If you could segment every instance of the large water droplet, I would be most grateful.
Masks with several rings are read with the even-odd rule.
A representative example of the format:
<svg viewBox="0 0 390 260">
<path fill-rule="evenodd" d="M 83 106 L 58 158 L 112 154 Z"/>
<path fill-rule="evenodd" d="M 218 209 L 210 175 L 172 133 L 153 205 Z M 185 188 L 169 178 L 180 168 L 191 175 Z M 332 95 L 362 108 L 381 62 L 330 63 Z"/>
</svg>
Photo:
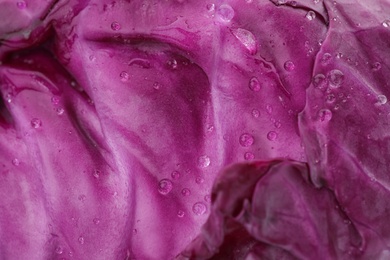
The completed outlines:
<svg viewBox="0 0 390 260">
<path fill-rule="evenodd" d="M 286 61 L 284 64 L 284 67 L 286 71 L 293 71 L 295 69 L 295 65 L 292 61 L 288 60 L 290 61 Z"/>
<path fill-rule="evenodd" d="M 180 173 L 177 171 L 173 171 L 171 174 L 172 179 L 176 180 L 180 178 Z"/>
<path fill-rule="evenodd" d="M 244 155 L 244 159 L 247 160 L 253 160 L 255 158 L 254 154 L 250 152 L 246 152 Z"/>
<path fill-rule="evenodd" d="M 184 196 L 188 196 L 192 193 L 191 192 L 188 188 L 183 188 L 181 192 L 182 195 Z"/>
<path fill-rule="evenodd" d="M 220 19 L 221 21 L 226 22 L 230 22 L 233 18 L 235 14 L 235 13 L 233 9 L 230 5 L 226 4 L 222 4 L 222 5 L 218 7 L 217 11 L 217 15 Z"/>
<path fill-rule="evenodd" d="M 321 109 L 318 113 L 319 118 L 321 122 L 327 122 L 331 120 L 332 116 L 332 112 L 328 109 Z"/>
<path fill-rule="evenodd" d="M 33 118 L 30 123 L 31 123 L 31 126 L 36 129 L 41 127 L 42 126 L 42 122 L 41 120 L 37 118 Z"/>
<path fill-rule="evenodd" d="M 325 75 L 321 74 L 318 74 L 314 76 L 312 80 L 313 86 L 322 90 L 324 89 L 326 85 L 326 80 L 324 79 L 326 79 Z"/>
<path fill-rule="evenodd" d="M 327 77 L 329 81 L 329 86 L 332 88 L 338 88 L 343 84 L 344 78 L 344 74 L 340 70 L 334 69 L 336 70 L 331 70 L 327 75 Z"/>
<path fill-rule="evenodd" d="M 245 133 L 240 136 L 239 141 L 240 145 L 244 147 L 248 147 L 252 145 L 253 145 L 254 141 L 254 137 L 252 135 L 248 133 Z"/>
<path fill-rule="evenodd" d="M 111 25 L 111 29 L 115 31 L 117 31 L 121 29 L 121 25 L 117 22 L 112 22 Z"/>
<path fill-rule="evenodd" d="M 268 131 L 267 138 L 268 140 L 272 141 L 276 140 L 276 139 L 278 135 L 275 131 L 270 131 L 269 133 Z"/>
<path fill-rule="evenodd" d="M 171 190 L 172 190 L 173 186 L 172 182 L 168 179 L 163 179 L 159 182 L 158 189 L 159 193 L 163 194 L 164 195 L 168 194 Z"/>
<path fill-rule="evenodd" d="M 129 79 L 129 75 L 126 71 L 122 71 L 120 74 L 121 81 L 124 82 L 128 81 Z"/>
<path fill-rule="evenodd" d="M 316 16 L 315 12 L 313 11 L 308 11 L 305 17 L 310 21 L 314 20 Z"/>
<path fill-rule="evenodd" d="M 261 87 L 260 83 L 257 77 L 252 77 L 249 82 L 249 88 L 253 91 L 257 92 L 260 91 Z"/>
<path fill-rule="evenodd" d="M 202 215 L 206 213 L 207 209 L 207 206 L 202 202 L 198 202 L 193 205 L 192 209 L 194 213 L 194 214 L 198 215 Z"/>
<path fill-rule="evenodd" d="M 204 156 L 200 156 L 198 159 L 198 166 L 202 168 L 205 168 L 209 166 L 210 164 L 210 158 L 206 155 L 202 155 Z"/>
<path fill-rule="evenodd" d="M 249 52 L 249 53 L 253 55 L 256 54 L 257 50 L 256 39 L 254 35 L 249 31 L 245 29 L 239 28 L 237 29 L 232 29 L 232 32 L 235 37 L 242 43 Z"/>
<path fill-rule="evenodd" d="M 386 104 L 387 102 L 387 97 L 384 95 L 378 95 L 377 98 L 377 104 L 382 105 Z"/>
</svg>

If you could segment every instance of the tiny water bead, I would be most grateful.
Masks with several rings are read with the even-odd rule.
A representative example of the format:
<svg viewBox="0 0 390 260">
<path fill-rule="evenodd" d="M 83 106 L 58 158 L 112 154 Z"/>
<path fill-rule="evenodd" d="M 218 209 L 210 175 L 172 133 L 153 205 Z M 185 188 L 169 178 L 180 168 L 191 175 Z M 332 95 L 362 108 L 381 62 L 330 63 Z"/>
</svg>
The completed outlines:
<svg viewBox="0 0 390 260">
<path fill-rule="evenodd" d="M 94 224 L 97 225 L 100 223 L 100 219 L 98 218 L 94 218 L 93 221 Z"/>
<path fill-rule="evenodd" d="M 171 174 L 172 179 L 176 180 L 180 178 L 180 173 L 177 171 L 173 171 Z"/>
<path fill-rule="evenodd" d="M 329 53 L 324 53 L 321 59 L 321 64 L 324 66 L 328 65 L 330 62 L 332 58 L 332 55 Z"/>
<path fill-rule="evenodd" d="M 329 82 L 329 86 L 332 88 L 338 88 L 343 84 L 344 80 L 344 74 L 340 70 L 334 69 L 329 72 L 327 76 Z"/>
<path fill-rule="evenodd" d="M 332 116 L 332 112 L 328 109 L 321 109 L 318 113 L 319 118 L 321 122 L 327 122 L 331 120 Z"/>
<path fill-rule="evenodd" d="M 254 137 L 252 135 L 248 133 L 245 133 L 240 136 L 239 141 L 240 145 L 244 147 L 248 147 L 252 145 L 253 145 L 254 141 Z"/>
<path fill-rule="evenodd" d="M 336 97 L 335 95 L 331 93 L 332 94 L 328 94 L 325 99 L 327 103 L 328 103 L 330 104 L 335 102 L 336 98 Z"/>
<path fill-rule="evenodd" d="M 278 135 L 275 131 L 270 131 L 269 133 L 268 131 L 267 138 L 268 140 L 272 141 L 276 140 L 276 139 Z"/>
<path fill-rule="evenodd" d="M 100 177 L 101 172 L 98 170 L 94 170 L 93 175 L 94 178 L 99 179 Z"/>
<path fill-rule="evenodd" d="M 85 241 L 83 236 L 81 236 L 78 238 L 78 242 L 82 245 L 83 245 Z"/>
<path fill-rule="evenodd" d="M 254 154 L 250 152 L 246 152 L 244 155 L 244 159 L 250 161 L 248 160 L 253 160 L 255 158 Z"/>
<path fill-rule="evenodd" d="M 201 177 L 197 177 L 195 181 L 196 181 L 197 184 L 200 184 L 204 183 L 205 179 L 204 181 L 204 178 Z"/>
<path fill-rule="evenodd" d="M 256 54 L 257 51 L 256 40 L 255 36 L 249 31 L 245 29 L 241 28 L 237 28 L 239 29 L 233 29 L 232 32 L 235 37 L 242 43 L 249 52 L 251 55 Z"/>
<path fill-rule="evenodd" d="M 382 22 L 382 26 L 386 28 L 390 28 L 390 19 L 387 19 Z"/>
<path fill-rule="evenodd" d="M 15 166 L 19 166 L 20 164 L 19 160 L 16 158 L 15 157 L 12 161 L 12 164 Z"/>
<path fill-rule="evenodd" d="M 163 179 L 159 182 L 158 189 L 159 193 L 163 195 L 166 195 L 172 190 L 173 186 L 172 182 L 168 179 Z"/>
<path fill-rule="evenodd" d="M 185 213 L 184 211 L 180 210 L 177 212 L 177 216 L 181 218 L 184 217 Z"/>
<path fill-rule="evenodd" d="M 205 195 L 204 200 L 208 203 L 212 202 L 211 201 L 211 196 L 209 195 Z"/>
<path fill-rule="evenodd" d="M 20 9 L 25 9 L 27 7 L 27 3 L 24 1 L 20 1 L 16 3 L 17 7 Z"/>
<path fill-rule="evenodd" d="M 204 156 L 200 156 L 198 159 L 198 166 L 201 168 L 205 168 L 209 166 L 211 161 L 210 162 L 210 158 L 206 155 L 202 155 Z"/>
<path fill-rule="evenodd" d="M 192 210 L 194 214 L 199 216 L 205 214 L 207 210 L 207 206 L 202 202 L 198 202 L 193 205 Z"/>
<path fill-rule="evenodd" d="M 235 14 L 234 10 L 230 5 L 226 4 L 223 4 L 217 8 L 217 15 L 220 19 L 221 21 L 226 22 L 230 22 L 233 18 Z"/>
<path fill-rule="evenodd" d="M 315 12 L 313 11 L 308 11 L 305 17 L 310 21 L 314 20 L 316 16 Z"/>
<path fill-rule="evenodd" d="M 129 79 L 129 75 L 126 71 L 122 71 L 120 74 L 121 81 L 124 82 L 128 81 Z"/>
<path fill-rule="evenodd" d="M 295 65 L 290 59 L 288 62 L 287 60 L 284 64 L 284 69 L 287 71 L 293 71 L 295 69 Z"/>
<path fill-rule="evenodd" d="M 380 62 L 374 62 L 371 67 L 372 70 L 375 71 L 379 71 L 380 70 L 382 66 Z"/>
<path fill-rule="evenodd" d="M 252 77 L 249 82 L 249 85 L 248 85 L 251 90 L 256 92 L 260 91 L 261 87 L 260 83 L 257 77 Z"/>
<path fill-rule="evenodd" d="M 170 68 L 173 70 L 177 69 L 178 68 L 178 64 L 176 60 L 177 59 L 172 59 L 168 61 L 167 60 L 167 64 L 169 67 Z"/>
<path fill-rule="evenodd" d="M 259 110 L 255 109 L 253 109 L 252 112 L 252 116 L 256 118 L 257 118 L 261 115 L 260 114 Z"/>
<path fill-rule="evenodd" d="M 60 246 L 58 246 L 57 248 L 56 246 L 55 253 L 60 255 L 61 254 L 63 253 L 63 248 Z"/>
<path fill-rule="evenodd" d="M 183 188 L 181 192 L 181 193 L 183 196 L 187 196 L 191 195 L 191 191 L 187 188 Z"/>
<path fill-rule="evenodd" d="M 57 114 L 60 115 L 64 114 L 64 112 L 65 112 L 63 108 L 57 108 L 56 111 Z"/>
<path fill-rule="evenodd" d="M 37 118 L 33 118 L 30 123 L 31 123 L 31 126 L 36 129 L 40 128 L 42 126 L 42 122 L 41 120 Z"/>
<path fill-rule="evenodd" d="M 52 104 L 54 105 L 58 105 L 60 101 L 60 98 L 57 96 L 53 96 L 51 99 Z"/>
<path fill-rule="evenodd" d="M 121 25 L 117 22 L 112 22 L 111 25 L 111 29 L 115 31 L 117 31 L 121 29 Z"/>
</svg>

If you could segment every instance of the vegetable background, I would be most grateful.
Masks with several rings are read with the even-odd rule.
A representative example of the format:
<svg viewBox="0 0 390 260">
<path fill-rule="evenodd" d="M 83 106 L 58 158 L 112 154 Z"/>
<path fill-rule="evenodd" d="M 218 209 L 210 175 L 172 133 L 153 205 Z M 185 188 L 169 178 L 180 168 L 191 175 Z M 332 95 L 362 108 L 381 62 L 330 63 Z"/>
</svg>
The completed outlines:
<svg viewBox="0 0 390 260">
<path fill-rule="evenodd" d="M 2 96 L 0 110 L 0 259 L 322 259 L 387 259 L 390 254 L 389 148 L 390 114 L 387 98 L 390 94 L 390 3 L 386 0 L 295 1 L 277 0 L 192 1 L 188 0 L 141 1 L 22 1 L 0 0 L 0 7 L 0 89 Z"/>
</svg>

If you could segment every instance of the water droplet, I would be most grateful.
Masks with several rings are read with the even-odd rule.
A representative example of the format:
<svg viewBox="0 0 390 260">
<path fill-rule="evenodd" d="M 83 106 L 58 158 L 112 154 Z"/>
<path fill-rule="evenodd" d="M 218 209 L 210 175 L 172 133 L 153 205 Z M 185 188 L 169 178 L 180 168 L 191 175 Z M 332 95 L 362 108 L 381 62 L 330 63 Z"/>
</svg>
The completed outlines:
<svg viewBox="0 0 390 260">
<path fill-rule="evenodd" d="M 55 253 L 60 255 L 61 254 L 63 253 L 63 248 L 60 246 L 59 246 L 55 249 Z"/>
<path fill-rule="evenodd" d="M 257 118 L 261 115 L 260 114 L 259 110 L 255 109 L 253 109 L 252 112 L 252 116 L 256 118 Z"/>
<path fill-rule="evenodd" d="M 181 218 L 184 217 L 185 214 L 184 211 L 180 210 L 177 212 L 177 216 Z"/>
<path fill-rule="evenodd" d="M 331 120 L 332 116 L 332 112 L 328 109 L 321 109 L 318 113 L 319 118 L 321 122 L 327 122 Z"/>
<path fill-rule="evenodd" d="M 275 121 L 274 126 L 279 129 L 280 127 L 281 129 L 281 125 L 282 125 L 280 121 Z"/>
<path fill-rule="evenodd" d="M 313 11 L 308 11 L 305 17 L 310 21 L 314 20 L 316 16 L 315 12 Z"/>
<path fill-rule="evenodd" d="M 313 0 L 314 4 L 318 4 L 320 1 L 321 0 Z"/>
<path fill-rule="evenodd" d="M 286 61 L 284 64 L 284 69 L 287 71 L 293 71 L 295 69 L 295 65 L 292 61 L 288 60 L 290 61 Z"/>
<path fill-rule="evenodd" d="M 193 205 L 192 209 L 194 213 L 194 214 L 198 215 L 202 215 L 206 213 L 207 209 L 207 206 L 202 202 L 198 202 Z"/>
<path fill-rule="evenodd" d="M 160 89 L 161 85 L 159 82 L 155 82 L 153 85 L 153 88 L 157 90 Z"/>
<path fill-rule="evenodd" d="M 36 129 L 41 127 L 42 126 L 42 122 L 41 120 L 37 118 L 33 118 L 31 121 L 31 126 Z"/>
<path fill-rule="evenodd" d="M 5 101 L 6 99 L 7 103 L 11 103 L 12 101 L 12 95 L 10 94 L 6 94 L 5 97 Z"/>
<path fill-rule="evenodd" d="M 100 173 L 102 173 L 98 170 L 94 170 L 93 175 L 97 180 L 100 176 Z"/>
<path fill-rule="evenodd" d="M 214 12 L 215 10 L 215 4 L 207 4 L 206 7 L 209 12 Z"/>
<path fill-rule="evenodd" d="M 334 103 L 336 99 L 336 96 L 333 94 L 329 94 L 325 97 L 327 98 L 325 99 L 327 103 Z"/>
<path fill-rule="evenodd" d="M 89 58 L 90 61 L 95 61 L 96 59 L 97 58 L 93 55 L 90 55 Z"/>
<path fill-rule="evenodd" d="M 314 76 L 312 80 L 313 86 L 322 90 L 323 89 L 324 89 L 326 85 L 326 80 L 324 79 L 326 79 L 325 75 L 321 74 L 318 74 Z"/>
<path fill-rule="evenodd" d="M 53 96 L 51 99 L 52 104 L 54 105 L 58 105 L 60 101 L 60 98 L 57 96 Z"/>
<path fill-rule="evenodd" d="M 381 69 L 382 66 L 380 62 L 374 62 L 371 67 L 373 71 L 377 71 Z"/>
<path fill-rule="evenodd" d="M 233 18 L 235 14 L 235 13 L 233 9 L 230 5 L 226 4 L 222 4 L 217 10 L 217 14 L 221 21 L 226 22 L 230 22 Z"/>
<path fill-rule="evenodd" d="M 117 31 L 121 29 L 121 25 L 117 22 L 112 22 L 111 25 L 111 29 L 115 31 Z"/>
<path fill-rule="evenodd" d="M 19 9 L 25 9 L 27 7 L 27 3 L 23 1 L 20 1 L 16 3 L 16 4 Z"/>
<path fill-rule="evenodd" d="M 267 138 L 268 140 L 272 141 L 276 140 L 276 139 L 278 135 L 275 131 L 270 131 L 269 133 L 268 131 Z"/>
<path fill-rule="evenodd" d="M 180 173 L 177 171 L 173 171 L 171 174 L 172 179 L 176 180 L 180 178 Z"/>
<path fill-rule="evenodd" d="M 15 166 L 19 166 L 20 164 L 19 160 L 16 158 L 12 160 L 12 164 Z"/>
<path fill-rule="evenodd" d="M 80 236 L 78 239 L 78 241 L 81 245 L 84 244 L 85 241 L 83 236 Z"/>
<path fill-rule="evenodd" d="M 260 83 L 257 77 L 252 77 L 249 82 L 249 88 L 253 91 L 257 92 L 260 91 L 261 87 Z"/>
<path fill-rule="evenodd" d="M 390 28 L 390 19 L 387 19 L 382 22 L 382 26 L 386 28 Z"/>
<path fill-rule="evenodd" d="M 244 147 L 248 147 L 252 145 L 253 145 L 254 141 L 254 137 L 252 135 L 248 133 L 245 133 L 240 136 L 239 141 L 240 145 Z"/>
<path fill-rule="evenodd" d="M 164 194 L 162 195 L 166 195 L 172 190 L 173 186 L 172 182 L 168 179 L 163 179 L 159 182 L 158 189 L 159 193 Z"/>
<path fill-rule="evenodd" d="M 100 223 L 100 219 L 98 218 L 94 218 L 93 221 L 94 224 L 97 225 Z"/>
<path fill-rule="evenodd" d="M 266 105 L 266 109 L 268 113 L 268 114 L 272 114 L 273 110 L 273 107 L 270 105 Z"/>
<path fill-rule="evenodd" d="M 253 160 L 255 158 L 254 154 L 250 152 L 246 152 L 244 155 L 244 159 L 250 161 L 248 160 Z"/>
<path fill-rule="evenodd" d="M 330 62 L 332 58 L 332 55 L 329 53 L 324 53 L 321 59 L 321 64 L 324 66 L 328 65 Z"/>
<path fill-rule="evenodd" d="M 174 59 L 170 59 L 172 60 L 167 61 L 167 65 L 173 70 L 177 69 L 178 68 L 178 64 L 176 60 Z"/>
<path fill-rule="evenodd" d="M 209 195 L 205 195 L 204 199 L 207 203 L 211 202 L 211 196 Z"/>
<path fill-rule="evenodd" d="M 62 108 L 57 108 L 56 111 L 57 114 L 60 115 L 64 114 L 64 109 Z"/>
<path fill-rule="evenodd" d="M 378 95 L 377 98 L 377 104 L 382 105 L 386 104 L 387 102 L 387 97 L 384 95 Z"/>
<path fill-rule="evenodd" d="M 197 177 L 196 179 L 196 183 L 199 184 L 205 183 L 204 182 L 204 178 L 200 177 Z"/>
<path fill-rule="evenodd" d="M 204 156 L 200 156 L 198 159 L 198 166 L 202 168 L 205 168 L 209 166 L 210 164 L 210 158 L 206 155 L 202 155 Z"/>
<path fill-rule="evenodd" d="M 133 229 L 133 233 L 135 236 L 138 232 L 138 230 L 137 229 Z"/>
<path fill-rule="evenodd" d="M 329 81 L 329 86 L 332 88 L 338 88 L 343 84 L 344 78 L 344 74 L 340 70 L 334 69 L 336 70 L 331 70 L 327 75 L 327 77 Z"/>
<path fill-rule="evenodd" d="M 87 195 L 82 195 L 78 196 L 78 199 L 83 202 L 84 200 L 85 202 L 86 196 Z"/>
<path fill-rule="evenodd" d="M 339 52 L 338 54 L 337 52 L 336 58 L 340 59 L 344 56 L 343 53 Z"/>
<path fill-rule="evenodd" d="M 184 196 L 188 196 L 192 193 L 191 192 L 188 188 L 183 188 L 181 192 L 182 195 Z"/>
<path fill-rule="evenodd" d="M 121 81 L 124 82 L 128 81 L 129 79 L 129 75 L 126 71 L 122 71 L 120 74 Z"/>
<path fill-rule="evenodd" d="M 253 55 L 256 54 L 257 51 L 256 40 L 255 36 L 249 31 L 245 29 L 239 28 L 237 29 L 232 29 L 232 32 L 235 37 L 242 43 L 249 52 L 249 53 Z"/>
</svg>

